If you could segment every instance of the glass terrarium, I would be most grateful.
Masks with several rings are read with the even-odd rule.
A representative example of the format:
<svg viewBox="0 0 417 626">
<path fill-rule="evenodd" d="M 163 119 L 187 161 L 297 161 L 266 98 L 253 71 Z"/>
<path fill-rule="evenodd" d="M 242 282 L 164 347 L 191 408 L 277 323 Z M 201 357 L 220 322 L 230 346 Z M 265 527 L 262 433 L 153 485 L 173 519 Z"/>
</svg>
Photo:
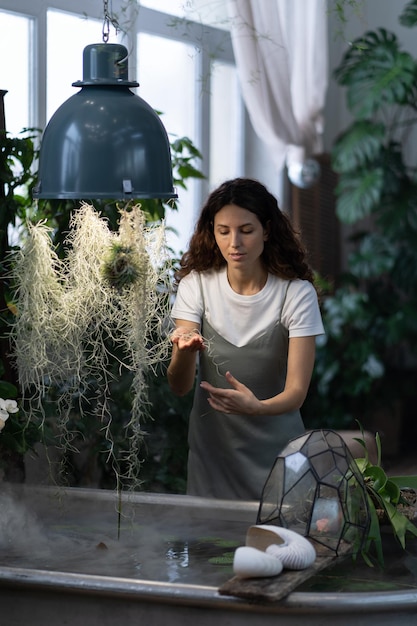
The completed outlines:
<svg viewBox="0 0 417 626">
<path fill-rule="evenodd" d="M 367 537 L 370 521 L 366 490 L 361 473 L 342 437 L 337 432 L 330 430 L 315 430 L 292 440 L 288 444 L 276 459 L 264 487 L 258 513 L 257 524 L 273 524 L 291 529 L 337 553 L 343 544 L 345 553 L 349 549 L 348 543 L 356 554 Z"/>
</svg>

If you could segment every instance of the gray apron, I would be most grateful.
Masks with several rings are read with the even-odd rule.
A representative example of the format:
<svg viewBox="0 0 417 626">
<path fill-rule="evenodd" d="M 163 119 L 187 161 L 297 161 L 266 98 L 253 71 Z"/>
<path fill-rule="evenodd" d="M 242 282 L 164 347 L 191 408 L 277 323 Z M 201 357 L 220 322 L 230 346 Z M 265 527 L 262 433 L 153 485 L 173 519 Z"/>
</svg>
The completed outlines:
<svg viewBox="0 0 417 626">
<path fill-rule="evenodd" d="M 280 306 L 278 320 L 260 337 L 241 347 L 231 344 L 215 331 L 203 316 L 201 332 L 211 346 L 201 353 L 198 376 L 193 405 L 190 417 L 187 494 L 225 499 L 260 500 L 263 487 L 276 457 L 289 441 L 305 432 L 299 410 L 275 416 L 254 416 L 227 414 L 214 411 L 207 401 L 207 392 L 199 387 L 200 380 L 205 380 L 217 387 L 231 388 L 225 379 L 225 372 L 230 371 L 235 378 L 245 385 L 260 399 L 272 398 L 283 390 L 286 377 L 288 346 L 288 331 L 281 323 L 282 302 Z"/>
</svg>

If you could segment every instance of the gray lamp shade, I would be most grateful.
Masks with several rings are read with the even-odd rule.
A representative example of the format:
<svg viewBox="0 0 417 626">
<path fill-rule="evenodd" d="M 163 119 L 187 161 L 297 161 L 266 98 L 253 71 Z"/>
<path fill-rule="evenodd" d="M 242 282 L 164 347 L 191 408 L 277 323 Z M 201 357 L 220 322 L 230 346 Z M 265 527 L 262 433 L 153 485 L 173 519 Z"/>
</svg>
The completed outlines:
<svg viewBox="0 0 417 626">
<path fill-rule="evenodd" d="M 32 196 L 41 199 L 96 199 L 105 198 L 114 199 L 152 198 L 167 199 L 177 197 L 173 187 L 171 152 L 167 134 L 159 116 L 143 99 L 133 93 L 130 88 L 139 84 L 128 80 L 127 49 L 121 44 L 91 44 L 83 50 L 83 80 L 72 84 L 82 89 L 61 105 L 50 120 L 44 132 L 40 147 L 38 181 Z"/>
</svg>

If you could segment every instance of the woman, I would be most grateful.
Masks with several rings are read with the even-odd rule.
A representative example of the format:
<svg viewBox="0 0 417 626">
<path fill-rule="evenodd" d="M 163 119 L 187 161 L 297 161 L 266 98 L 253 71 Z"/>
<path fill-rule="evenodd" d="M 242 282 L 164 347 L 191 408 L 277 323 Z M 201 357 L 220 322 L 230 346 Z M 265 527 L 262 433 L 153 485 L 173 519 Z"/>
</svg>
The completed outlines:
<svg viewBox="0 0 417 626">
<path fill-rule="evenodd" d="M 228 499 L 258 500 L 275 458 L 288 441 L 305 432 L 299 410 L 307 394 L 315 359 L 315 336 L 324 333 L 311 269 L 306 262 L 304 251 L 287 217 L 280 211 L 277 201 L 262 184 L 254 180 L 239 178 L 224 183 L 210 195 L 201 213 L 187 252 L 183 255 L 177 275 L 178 290 L 172 313 L 176 327 L 172 336 L 173 350 L 168 372 L 168 381 L 173 392 L 180 396 L 188 393 L 194 385 L 198 353 L 198 378 L 190 421 L 187 494 Z"/>
</svg>

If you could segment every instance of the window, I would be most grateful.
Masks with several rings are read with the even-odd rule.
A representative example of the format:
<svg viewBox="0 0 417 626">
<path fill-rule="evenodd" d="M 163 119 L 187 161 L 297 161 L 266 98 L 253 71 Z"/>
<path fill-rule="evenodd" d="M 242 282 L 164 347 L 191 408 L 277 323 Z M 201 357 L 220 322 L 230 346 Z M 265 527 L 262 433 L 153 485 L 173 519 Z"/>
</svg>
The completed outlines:
<svg viewBox="0 0 417 626">
<path fill-rule="evenodd" d="M 88 44 L 100 42 L 102 35 L 102 25 L 99 20 L 87 19 L 82 16 L 50 9 L 47 12 L 47 107 L 46 116 L 48 120 L 62 103 L 78 91 L 71 84 L 78 80 L 82 80 L 83 50 Z"/>
<path fill-rule="evenodd" d="M 224 3 L 196 0 L 182 1 L 147 0 L 142 2 L 138 18 L 139 28 L 138 43 L 138 79 L 140 83 L 139 95 L 155 108 L 163 113 L 162 120 L 170 136 L 188 136 L 204 156 L 199 166 L 206 177 L 205 181 L 188 181 L 188 191 L 179 188 L 179 213 L 172 213 L 167 216 L 167 224 L 177 230 L 179 238 L 171 237 L 169 244 L 177 251 L 184 250 L 194 226 L 195 220 L 200 207 L 209 190 L 227 177 L 243 174 L 242 164 L 243 158 L 242 104 L 238 88 L 230 36 L 227 31 L 206 25 L 207 20 L 191 22 L 191 10 L 195 16 L 197 9 L 215 5 L 224 9 Z M 171 17 L 162 16 L 154 11 L 170 10 Z M 214 128 L 213 119 L 219 124 Z M 154 9 L 146 11 L 145 6 Z M 179 19 L 185 16 L 186 20 Z"/>
<path fill-rule="evenodd" d="M 190 137 L 197 145 L 195 108 L 197 83 L 196 78 L 197 73 L 196 60 L 197 53 L 193 46 L 181 42 L 147 34 L 138 34 L 138 58 L 137 62 L 139 87 L 138 94 L 161 114 L 161 118 L 171 141 L 178 137 Z M 176 212 L 171 212 L 166 215 L 167 225 L 174 230 L 168 230 L 168 242 L 171 247 L 178 252 L 185 249 L 191 232 L 194 220 L 193 207 L 196 203 L 196 184 L 190 183 L 188 192 L 178 188 L 180 214 Z M 178 72 L 173 72 L 172 68 L 179 68 Z"/>
<path fill-rule="evenodd" d="M 242 143 L 243 131 L 243 106 L 241 101 L 236 70 L 233 65 L 222 63 L 217 61 L 212 63 L 211 76 L 210 123 L 210 188 L 216 187 L 225 180 L 238 176 L 243 170 L 243 147 Z"/>
<path fill-rule="evenodd" d="M 141 5 L 159 11 L 200 23 L 228 30 L 227 3 L 223 0 L 138 0 Z"/>
<path fill-rule="evenodd" d="M 6 128 L 12 135 L 17 135 L 22 129 L 33 125 L 35 121 L 29 95 L 32 83 L 32 75 L 33 69 L 30 62 L 32 49 L 32 32 L 33 20 L 29 18 L 0 10 L 0 57 L 2 61 L 0 65 L 0 89 L 7 90 L 4 100 Z"/>
</svg>

